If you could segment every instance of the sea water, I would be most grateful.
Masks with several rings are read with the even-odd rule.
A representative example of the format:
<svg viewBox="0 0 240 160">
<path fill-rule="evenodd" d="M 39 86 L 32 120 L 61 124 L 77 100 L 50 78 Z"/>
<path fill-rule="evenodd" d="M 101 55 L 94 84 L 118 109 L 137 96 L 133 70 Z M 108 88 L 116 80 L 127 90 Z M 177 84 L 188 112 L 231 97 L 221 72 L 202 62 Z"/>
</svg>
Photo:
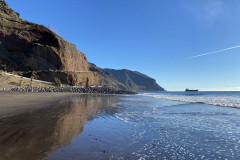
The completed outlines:
<svg viewBox="0 0 240 160">
<path fill-rule="evenodd" d="M 201 103 L 215 105 L 220 106 L 233 107 L 240 108 L 240 92 L 238 91 L 221 91 L 217 92 L 215 91 L 209 92 L 205 92 L 201 91 L 203 92 L 142 92 L 142 95 L 147 96 L 164 99 L 169 100 L 186 102 L 191 103 Z"/>
<path fill-rule="evenodd" d="M 0 159 L 42 159 L 46 160 L 99 159 L 161 159 L 172 160 L 183 159 L 224 159 L 233 160 L 240 159 L 240 125 L 239 92 L 198 92 L 194 93 L 176 92 L 147 92 L 136 95 L 124 95 L 120 96 L 112 95 L 82 95 L 70 97 L 44 109 L 23 114 L 0 119 Z"/>
</svg>

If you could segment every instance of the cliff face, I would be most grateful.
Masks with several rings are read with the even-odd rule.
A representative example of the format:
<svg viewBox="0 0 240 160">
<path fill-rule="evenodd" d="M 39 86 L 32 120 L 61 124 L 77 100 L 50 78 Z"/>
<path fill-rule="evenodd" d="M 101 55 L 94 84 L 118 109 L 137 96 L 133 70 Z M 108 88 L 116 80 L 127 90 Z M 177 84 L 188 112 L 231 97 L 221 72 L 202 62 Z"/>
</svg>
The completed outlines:
<svg viewBox="0 0 240 160">
<path fill-rule="evenodd" d="M 117 89 L 124 90 L 128 90 L 128 88 L 123 84 L 113 77 L 110 73 L 106 72 L 102 69 L 96 66 L 95 64 L 89 63 L 89 69 L 94 72 L 97 72 L 100 76 L 100 81 L 99 83 L 104 86 L 111 86 Z"/>
<path fill-rule="evenodd" d="M 89 69 L 94 72 L 97 72 L 100 76 L 100 80 L 99 84 L 106 86 L 111 86 L 117 89 L 125 90 L 140 91 L 164 91 L 164 89 L 158 85 L 154 79 L 150 77 L 139 72 L 127 70 L 122 70 L 106 69 L 102 69 L 98 67 L 94 64 L 93 63 L 89 63 Z"/>
<path fill-rule="evenodd" d="M 155 79 L 152 78 L 139 72 L 127 70 L 126 69 L 120 70 L 108 69 L 104 69 L 105 72 L 109 73 L 114 76 L 113 77 L 126 86 L 128 90 L 137 91 L 164 91 L 164 89 L 157 84 Z"/>
<path fill-rule="evenodd" d="M 82 52 L 78 51 L 75 45 L 66 41 L 62 38 L 57 35 L 47 28 L 41 25 L 35 24 L 24 20 L 20 18 L 18 13 L 14 12 L 11 8 L 9 8 L 7 3 L 3 1 L 0 1 L 0 59 L 1 69 L 3 69 L 3 65 L 6 65 L 5 69 L 9 71 L 37 71 L 45 70 L 61 71 L 60 78 L 64 82 L 69 82 L 70 84 L 74 84 L 85 83 L 87 79 L 91 80 L 92 85 L 97 85 L 99 81 L 99 75 L 95 73 L 89 72 L 88 64 L 86 56 Z M 46 72 L 42 73 L 38 72 L 39 78 L 44 77 L 41 75 L 46 75 Z M 50 78 L 52 73 L 48 73 Z"/>
</svg>

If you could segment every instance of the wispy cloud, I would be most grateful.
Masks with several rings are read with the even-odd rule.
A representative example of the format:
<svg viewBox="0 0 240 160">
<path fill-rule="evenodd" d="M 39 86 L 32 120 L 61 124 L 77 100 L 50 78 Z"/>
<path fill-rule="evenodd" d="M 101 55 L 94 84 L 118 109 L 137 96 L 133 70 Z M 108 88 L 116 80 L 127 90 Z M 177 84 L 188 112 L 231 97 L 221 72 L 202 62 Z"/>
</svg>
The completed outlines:
<svg viewBox="0 0 240 160">
<path fill-rule="evenodd" d="M 239 48 L 240 46 L 240 45 L 239 45 L 232 47 L 228 48 L 215 51 L 205 53 L 201 54 L 186 58 L 184 59 L 191 59 L 199 57 L 208 55 L 213 54 L 220 53 L 218 52 L 223 52 L 229 50 L 236 49 L 234 48 Z"/>
<path fill-rule="evenodd" d="M 181 2 L 184 8 L 192 14 L 197 20 L 201 21 L 201 23 L 206 23 L 211 25 L 215 23 L 215 21 L 219 18 L 221 14 L 224 10 L 224 4 L 222 0 L 194 0 L 188 1 L 190 0 L 182 0 Z"/>
<path fill-rule="evenodd" d="M 205 18 L 210 22 L 212 22 L 216 20 L 217 17 L 218 19 L 218 17 L 223 11 L 223 2 L 220 0 L 207 0 L 207 2 L 204 7 Z"/>
</svg>

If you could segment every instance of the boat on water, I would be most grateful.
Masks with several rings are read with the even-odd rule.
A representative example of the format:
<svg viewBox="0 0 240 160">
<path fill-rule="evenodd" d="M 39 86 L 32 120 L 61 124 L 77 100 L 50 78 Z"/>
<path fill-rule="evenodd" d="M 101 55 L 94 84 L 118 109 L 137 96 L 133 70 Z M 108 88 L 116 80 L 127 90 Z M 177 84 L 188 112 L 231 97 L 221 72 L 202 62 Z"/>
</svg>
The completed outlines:
<svg viewBox="0 0 240 160">
<path fill-rule="evenodd" d="M 187 88 L 186 87 L 185 92 L 198 92 L 198 89 L 194 90 L 192 90 Z"/>
</svg>

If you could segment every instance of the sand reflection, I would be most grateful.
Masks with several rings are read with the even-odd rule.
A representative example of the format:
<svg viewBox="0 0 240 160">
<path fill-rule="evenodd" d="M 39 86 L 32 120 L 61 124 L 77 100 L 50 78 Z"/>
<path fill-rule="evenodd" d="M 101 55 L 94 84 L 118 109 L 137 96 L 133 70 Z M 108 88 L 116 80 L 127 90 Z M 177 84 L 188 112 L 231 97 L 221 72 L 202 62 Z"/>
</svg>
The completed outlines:
<svg viewBox="0 0 240 160">
<path fill-rule="evenodd" d="M 0 160 L 5 160 L 9 159 L 14 160 L 32 160 L 39 159 L 43 158 L 57 150 L 58 148 L 63 147 L 70 145 L 73 138 L 81 133 L 84 129 L 84 125 L 87 120 L 91 120 L 98 116 L 99 112 L 100 111 L 110 107 L 118 99 L 114 96 L 108 96 L 86 95 L 82 95 L 78 96 L 73 96 L 63 100 L 53 105 L 43 109 L 30 112 L 0 119 Z"/>
</svg>

